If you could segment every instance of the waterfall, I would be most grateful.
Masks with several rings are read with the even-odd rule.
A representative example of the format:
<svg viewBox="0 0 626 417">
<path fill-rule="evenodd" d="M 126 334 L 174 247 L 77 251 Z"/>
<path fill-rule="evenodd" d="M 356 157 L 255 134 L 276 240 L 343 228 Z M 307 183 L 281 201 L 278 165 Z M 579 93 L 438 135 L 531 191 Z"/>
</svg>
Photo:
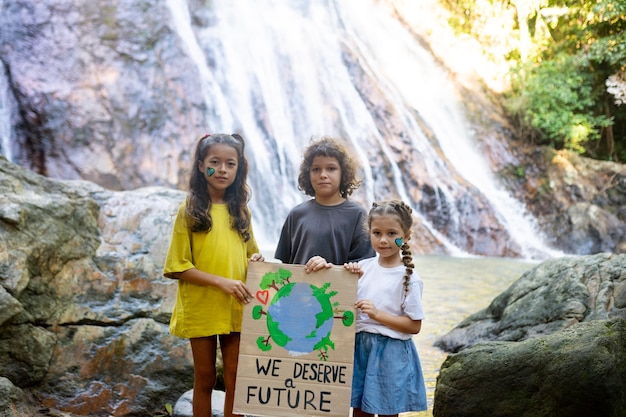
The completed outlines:
<svg viewBox="0 0 626 417">
<path fill-rule="evenodd" d="M 12 161 L 13 159 L 11 143 L 12 131 L 11 116 L 12 110 L 10 96 L 9 84 L 5 66 L 0 60 L 0 153 L 7 158 L 7 160 Z"/>
<path fill-rule="evenodd" d="M 420 156 L 420 169 L 434 184 L 443 201 L 454 201 L 460 186 L 450 179 L 461 177 L 483 194 L 527 258 L 550 252 L 537 237 L 536 227 L 521 205 L 499 188 L 485 167 L 467 130 L 451 82 L 429 52 L 423 48 L 405 28 L 384 9 L 386 5 L 368 0 L 314 0 L 310 1 L 264 0 L 249 2 L 242 0 L 216 0 L 209 9 L 188 11 L 183 0 L 168 0 L 178 32 L 198 66 L 207 96 L 209 126 L 216 131 L 241 131 L 248 140 L 251 163 L 250 183 L 254 194 L 251 202 L 258 238 L 261 243 L 272 247 L 288 210 L 308 197 L 297 191 L 297 175 L 302 151 L 312 137 L 327 135 L 343 138 L 349 142 L 363 170 L 362 199 L 367 207 L 374 199 L 395 195 L 412 204 L 420 221 L 452 255 L 465 253 L 422 216 L 408 190 L 407 173 L 398 166 L 398 149 L 393 149 L 355 82 L 355 73 L 349 64 L 356 61 L 365 78 L 378 90 L 383 92 L 388 107 L 393 110 L 410 145 Z M 425 124 L 439 143 L 434 143 L 422 130 Z M 205 25 L 192 28 L 190 13 Z M 382 180 L 387 170 L 392 178 L 388 184 Z M 454 206 L 449 206 L 455 219 Z"/>
<path fill-rule="evenodd" d="M 379 14 L 386 22 L 376 22 L 378 26 L 386 28 L 395 42 L 385 40 L 377 34 L 373 36 L 371 31 L 367 31 L 367 27 L 372 25 L 371 19 L 362 19 L 360 30 L 361 38 L 369 42 L 369 48 L 375 55 L 373 62 L 389 64 L 379 68 L 378 72 L 386 75 L 395 90 L 402 94 L 402 99 L 407 107 L 418 110 L 419 114 L 432 130 L 444 155 L 462 177 L 481 191 L 491 203 L 499 220 L 504 224 L 511 235 L 522 247 L 522 253 L 529 257 L 540 256 L 544 254 L 561 257 L 561 253 L 550 248 L 543 243 L 543 237 L 535 221 L 525 210 L 521 203 L 513 198 L 505 191 L 498 187 L 483 156 L 479 154 L 477 144 L 468 133 L 470 129 L 463 117 L 446 72 L 442 70 L 431 55 L 421 47 L 389 16 Z M 420 145 L 427 143 L 421 132 L 415 132 L 413 143 L 424 154 L 435 161 L 439 159 L 436 154 Z M 393 65 L 393 59 L 398 56 L 416 57 L 400 65 Z M 356 9 L 351 13 L 359 13 Z"/>
<path fill-rule="evenodd" d="M 383 0 L 217 0 L 208 1 L 162 0 L 166 14 L 158 14 L 168 41 L 158 47 L 180 49 L 162 56 L 188 56 L 198 78 L 180 83 L 194 89 L 196 82 L 205 106 L 190 118 L 194 128 L 205 122 L 205 133 L 238 132 L 246 138 L 250 166 L 249 183 L 254 194 L 250 203 L 257 240 L 266 248 L 274 248 L 284 219 L 292 207 L 309 198 L 296 189 L 301 154 L 311 140 L 325 135 L 343 139 L 359 166 L 363 184 L 351 198 L 369 208 L 373 199 L 400 198 L 412 206 L 418 222 L 416 227 L 425 251 L 458 255 L 481 253 L 493 255 L 516 254 L 529 258 L 553 256 L 553 252 L 544 245 L 531 216 L 525 213 L 524 207 L 497 184 L 468 127 L 460 105 L 455 83 L 421 43 Z M 62 167 L 70 165 L 69 175 L 81 175 L 80 163 L 94 159 L 126 163 L 82 171 L 99 179 L 111 175 L 111 185 L 136 161 L 123 159 L 126 137 L 114 137 L 122 132 L 135 132 L 134 116 L 119 122 L 115 118 L 118 107 L 104 101 L 123 102 L 119 88 L 136 88 L 133 82 L 114 87 L 106 83 L 98 84 L 102 108 L 113 108 L 107 144 L 72 142 L 72 132 L 80 131 L 83 117 L 75 125 L 68 119 L 69 130 L 53 129 L 44 133 L 65 139 L 43 138 L 56 146 L 83 146 L 67 155 L 55 148 L 52 173 L 66 173 Z M 167 128 L 157 127 L 147 143 L 132 135 L 138 155 L 145 147 L 154 147 L 141 158 L 141 175 L 134 171 L 132 184 L 179 184 L 186 166 L 159 171 L 158 162 L 163 155 L 180 164 L 187 160 L 189 126 L 179 126 L 184 133 L 177 142 L 170 138 L 179 120 L 171 119 Z M 4 67 L 0 71 L 0 151 L 9 158 L 20 153 L 11 122 L 18 119 Z M 63 106 L 63 100 L 73 100 L 67 114 L 83 108 L 81 100 L 94 106 L 89 95 L 69 97 L 56 90 L 48 108 L 35 100 L 37 111 Z M 123 69 L 128 57 L 124 56 L 109 67 Z M 70 91 L 75 82 L 71 77 L 60 83 Z M 119 48 L 110 48 L 112 60 Z M 126 71 L 132 79 L 135 71 Z"/>
</svg>

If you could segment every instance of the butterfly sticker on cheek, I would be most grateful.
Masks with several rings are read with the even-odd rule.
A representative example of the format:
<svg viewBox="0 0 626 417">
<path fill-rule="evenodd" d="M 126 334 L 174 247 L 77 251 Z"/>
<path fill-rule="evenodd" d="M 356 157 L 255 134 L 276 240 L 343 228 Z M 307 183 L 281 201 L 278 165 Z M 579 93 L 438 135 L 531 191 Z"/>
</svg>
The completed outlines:
<svg viewBox="0 0 626 417">
<path fill-rule="evenodd" d="M 206 169 L 206 173 L 208 177 L 210 177 L 215 173 L 215 169 L 210 167 Z"/>
<path fill-rule="evenodd" d="M 396 238 L 395 241 L 396 246 L 400 248 L 403 244 L 403 239 L 401 238 Z"/>
</svg>

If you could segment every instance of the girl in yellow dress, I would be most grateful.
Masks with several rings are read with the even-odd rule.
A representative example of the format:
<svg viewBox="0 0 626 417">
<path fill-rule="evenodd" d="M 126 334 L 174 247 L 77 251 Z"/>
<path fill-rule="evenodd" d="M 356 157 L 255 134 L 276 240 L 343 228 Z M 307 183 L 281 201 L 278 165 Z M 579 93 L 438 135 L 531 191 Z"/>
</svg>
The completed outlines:
<svg viewBox="0 0 626 417">
<path fill-rule="evenodd" d="M 211 394 L 217 380 L 216 357 L 218 338 L 222 355 L 225 392 L 224 416 L 228 417 L 232 415 L 243 308 L 243 304 L 250 302 L 252 295 L 246 284 L 247 261 L 265 261 L 259 250 L 252 229 L 251 214 L 247 205 L 251 193 L 247 185 L 248 163 L 244 153 L 245 147 L 244 139 L 238 134 L 215 134 L 202 136 L 196 147 L 190 179 L 188 196 L 178 209 L 164 269 L 164 276 L 178 280 L 177 298 L 170 322 L 170 332 L 176 336 L 190 339 L 194 366 L 193 415 L 197 417 L 212 416 Z"/>
</svg>

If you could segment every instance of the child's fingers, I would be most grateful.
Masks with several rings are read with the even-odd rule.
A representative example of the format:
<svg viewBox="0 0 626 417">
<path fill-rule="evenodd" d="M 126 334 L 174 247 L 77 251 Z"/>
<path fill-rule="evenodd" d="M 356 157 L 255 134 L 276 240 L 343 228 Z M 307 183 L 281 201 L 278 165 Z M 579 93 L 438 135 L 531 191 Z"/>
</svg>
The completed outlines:
<svg viewBox="0 0 626 417">
<path fill-rule="evenodd" d="M 249 303 L 253 298 L 252 294 L 248 288 L 243 282 L 239 281 L 235 281 L 231 283 L 231 288 L 228 292 L 238 301 L 244 304 Z"/>
<path fill-rule="evenodd" d="M 361 269 L 359 264 L 355 262 L 344 263 L 344 268 L 348 271 L 352 273 L 356 273 L 360 274 L 361 273 Z"/>
<path fill-rule="evenodd" d="M 247 288 L 249 287 L 245 287 L 246 292 L 246 296 L 250 298 L 254 297 L 253 296 L 253 293 Z"/>
<path fill-rule="evenodd" d="M 315 256 L 311 258 L 310 258 L 308 262 L 305 264 L 305 272 L 309 273 L 317 271 L 323 268 L 328 268 L 332 267 L 332 264 L 326 262 L 326 261 L 323 257 L 319 256 Z"/>
<path fill-rule="evenodd" d="M 250 261 L 257 262 L 264 262 L 264 256 L 260 253 L 255 253 L 250 257 Z"/>
<path fill-rule="evenodd" d="M 377 315 L 378 311 L 374 303 L 369 300 L 365 299 L 363 300 L 359 300 L 355 303 L 355 307 L 363 312 L 373 318 Z"/>
<path fill-rule="evenodd" d="M 252 301 L 253 297 L 253 295 L 252 293 L 247 286 L 243 285 L 241 297 L 241 299 L 240 301 L 245 304 L 246 304 Z"/>
</svg>

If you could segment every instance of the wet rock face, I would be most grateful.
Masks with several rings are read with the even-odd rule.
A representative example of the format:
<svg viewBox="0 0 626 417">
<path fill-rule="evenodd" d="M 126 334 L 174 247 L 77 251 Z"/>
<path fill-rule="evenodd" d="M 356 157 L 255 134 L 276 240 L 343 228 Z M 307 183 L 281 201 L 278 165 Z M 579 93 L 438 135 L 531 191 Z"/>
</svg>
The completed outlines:
<svg viewBox="0 0 626 417">
<path fill-rule="evenodd" d="M 0 213 L 0 367 L 6 382 L 4 386 L 18 408 L 24 406 L 22 398 L 31 398 L 25 402 L 82 415 L 125 415 L 159 409 L 167 402 L 174 403 L 178 397 L 192 386 L 193 370 L 188 341 L 169 336 L 168 323 L 175 296 L 176 282 L 162 277 L 162 265 L 169 240 L 175 210 L 184 198 L 184 193 L 156 187 L 125 192 L 112 192 L 88 182 L 63 182 L 51 180 L 20 168 L 0 158 L 0 193 L 3 198 Z"/>
<path fill-rule="evenodd" d="M 523 201 L 536 218 L 547 239 L 548 243 L 568 253 L 584 255 L 603 252 L 626 253 L 626 169 L 623 164 L 589 159 L 568 151 L 556 151 L 546 148 L 533 148 L 525 147 L 519 152 L 520 158 L 516 164 L 521 171 L 520 175 L 503 174 L 502 178 L 511 192 Z M 508 169 L 503 166 L 502 173 Z"/>
<path fill-rule="evenodd" d="M 15 141 L 12 147 L 15 162 L 51 177 L 70 179 L 86 179 L 112 190 L 132 189 L 146 185 L 178 186 L 183 181 L 178 168 L 187 161 L 174 144 L 186 145 L 204 125 L 204 99 L 194 81 L 198 76 L 190 59 L 181 49 L 174 34 L 172 18 L 164 1 L 150 0 L 112 2 L 100 1 L 81 3 L 14 0 L 4 3 L 1 21 L 3 36 L 0 53 L 8 74 L 12 96 L 17 101 Z"/>
</svg>

